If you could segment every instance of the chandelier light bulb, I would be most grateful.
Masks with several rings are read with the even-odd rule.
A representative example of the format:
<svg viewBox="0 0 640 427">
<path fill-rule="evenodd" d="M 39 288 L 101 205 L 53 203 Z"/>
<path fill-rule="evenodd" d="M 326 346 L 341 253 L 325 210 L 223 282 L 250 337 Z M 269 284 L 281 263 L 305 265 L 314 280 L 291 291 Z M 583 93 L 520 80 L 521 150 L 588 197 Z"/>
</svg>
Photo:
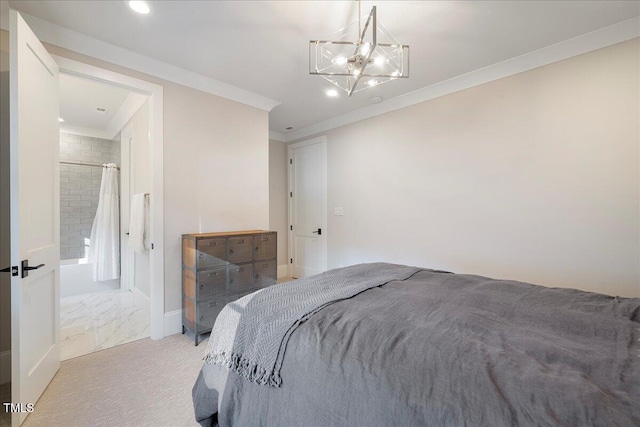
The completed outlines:
<svg viewBox="0 0 640 427">
<path fill-rule="evenodd" d="M 378 66 L 384 65 L 386 61 L 384 57 L 380 56 L 379 56 L 374 59 L 374 64 Z"/>
<path fill-rule="evenodd" d="M 140 14 L 141 14 L 145 15 L 150 13 L 150 8 L 148 4 L 144 1 L 129 1 L 128 6 L 134 11 Z"/>
<path fill-rule="evenodd" d="M 375 86 L 377 84 L 376 80 L 372 79 L 371 79 L 367 81 L 367 84 L 371 87 Z"/>
<path fill-rule="evenodd" d="M 363 56 L 367 56 L 369 52 L 371 47 L 370 43 L 367 42 L 367 43 L 362 44 L 360 48 L 360 54 Z"/>
<path fill-rule="evenodd" d="M 340 65 L 346 65 L 347 63 L 347 58 L 343 56 L 338 56 L 333 60 L 335 64 Z"/>
</svg>

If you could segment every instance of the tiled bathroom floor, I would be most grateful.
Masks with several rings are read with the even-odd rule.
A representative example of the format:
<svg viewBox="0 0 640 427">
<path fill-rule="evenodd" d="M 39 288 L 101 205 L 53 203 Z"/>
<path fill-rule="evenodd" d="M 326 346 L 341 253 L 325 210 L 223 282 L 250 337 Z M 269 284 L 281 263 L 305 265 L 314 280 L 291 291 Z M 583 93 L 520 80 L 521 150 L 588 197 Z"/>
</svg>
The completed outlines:
<svg viewBox="0 0 640 427">
<path fill-rule="evenodd" d="M 150 313 L 149 300 L 133 292 L 114 290 L 60 298 L 60 326 L 61 360 L 65 360 L 108 348 L 150 336 Z"/>
</svg>

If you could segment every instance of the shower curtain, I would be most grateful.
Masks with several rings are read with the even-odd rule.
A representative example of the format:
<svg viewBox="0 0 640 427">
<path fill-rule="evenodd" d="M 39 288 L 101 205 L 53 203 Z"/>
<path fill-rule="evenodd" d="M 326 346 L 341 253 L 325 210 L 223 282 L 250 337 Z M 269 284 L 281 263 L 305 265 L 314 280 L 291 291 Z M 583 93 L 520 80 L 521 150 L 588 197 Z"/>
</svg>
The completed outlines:
<svg viewBox="0 0 640 427">
<path fill-rule="evenodd" d="M 88 260 L 94 264 L 93 277 L 95 281 L 104 281 L 120 278 L 120 269 L 119 214 L 118 171 L 116 164 L 110 163 L 104 165 L 102 175 L 98 206 L 91 232 Z"/>
</svg>

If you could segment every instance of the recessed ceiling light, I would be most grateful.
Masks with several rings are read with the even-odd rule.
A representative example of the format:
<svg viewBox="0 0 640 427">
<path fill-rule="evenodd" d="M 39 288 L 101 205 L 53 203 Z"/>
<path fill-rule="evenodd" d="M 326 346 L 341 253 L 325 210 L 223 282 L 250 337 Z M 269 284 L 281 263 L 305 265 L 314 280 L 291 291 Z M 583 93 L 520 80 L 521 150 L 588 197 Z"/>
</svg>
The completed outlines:
<svg viewBox="0 0 640 427">
<path fill-rule="evenodd" d="M 330 97 L 334 97 L 338 96 L 338 91 L 334 89 L 330 89 L 326 91 L 326 95 Z"/>
<path fill-rule="evenodd" d="M 64 122 L 64 119 L 59 117 L 58 120 L 60 123 Z"/>
<path fill-rule="evenodd" d="M 150 13 L 150 8 L 148 4 L 144 1 L 129 1 L 128 4 L 131 9 L 136 12 L 140 14 L 144 14 L 145 15 Z"/>
</svg>

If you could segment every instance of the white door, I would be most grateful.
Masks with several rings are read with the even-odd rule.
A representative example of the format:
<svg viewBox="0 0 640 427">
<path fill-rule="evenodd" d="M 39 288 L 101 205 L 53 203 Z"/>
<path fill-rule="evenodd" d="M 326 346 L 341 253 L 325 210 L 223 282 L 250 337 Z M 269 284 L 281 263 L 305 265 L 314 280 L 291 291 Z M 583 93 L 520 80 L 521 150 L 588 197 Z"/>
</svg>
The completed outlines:
<svg viewBox="0 0 640 427">
<path fill-rule="evenodd" d="M 288 150 L 289 154 L 289 189 L 290 193 L 289 204 L 290 232 L 289 230 L 291 277 L 298 278 L 320 273 L 326 270 L 326 238 L 327 234 L 326 219 L 326 137 L 321 137 L 291 145 Z"/>
<path fill-rule="evenodd" d="M 11 250 L 12 265 L 20 265 L 20 274 L 12 278 L 11 289 L 12 349 L 12 402 L 21 404 L 21 410 L 12 414 L 12 426 L 19 426 L 28 414 L 28 405 L 36 402 L 60 366 L 59 345 L 59 266 L 60 262 L 59 231 L 59 122 L 58 67 L 17 11 L 10 10 L 10 98 Z M 22 268 L 23 262 L 28 262 L 30 270 Z"/>
</svg>

